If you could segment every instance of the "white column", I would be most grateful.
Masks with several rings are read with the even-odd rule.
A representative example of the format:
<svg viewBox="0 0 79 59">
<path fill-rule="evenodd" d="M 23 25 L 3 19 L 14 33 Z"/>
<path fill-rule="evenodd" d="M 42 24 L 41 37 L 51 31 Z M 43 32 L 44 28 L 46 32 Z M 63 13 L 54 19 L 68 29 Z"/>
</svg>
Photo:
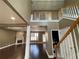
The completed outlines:
<svg viewBox="0 0 79 59">
<path fill-rule="evenodd" d="M 31 20 L 33 20 L 33 13 L 31 16 Z"/>
<path fill-rule="evenodd" d="M 25 31 L 27 31 L 26 36 L 26 43 L 25 54 L 25 58 L 23 59 L 29 59 L 30 55 L 29 57 L 29 53 L 30 41 L 30 26 L 27 26 L 27 30 Z"/>
</svg>

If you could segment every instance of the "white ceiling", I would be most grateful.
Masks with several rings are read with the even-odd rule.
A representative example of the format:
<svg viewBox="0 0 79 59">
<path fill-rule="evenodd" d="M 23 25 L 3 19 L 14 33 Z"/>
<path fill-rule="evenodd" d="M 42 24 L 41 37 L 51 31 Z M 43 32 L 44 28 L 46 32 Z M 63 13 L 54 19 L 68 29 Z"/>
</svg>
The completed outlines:
<svg viewBox="0 0 79 59">
<path fill-rule="evenodd" d="M 0 24 L 21 24 L 24 23 L 22 24 L 26 23 L 13 11 L 3 0 L 0 0 Z M 16 20 L 12 20 L 11 17 L 14 17 L 15 19 Z"/>
<path fill-rule="evenodd" d="M 32 0 L 32 9 L 35 10 L 57 10 L 62 7 L 64 6 L 64 0 Z"/>
</svg>

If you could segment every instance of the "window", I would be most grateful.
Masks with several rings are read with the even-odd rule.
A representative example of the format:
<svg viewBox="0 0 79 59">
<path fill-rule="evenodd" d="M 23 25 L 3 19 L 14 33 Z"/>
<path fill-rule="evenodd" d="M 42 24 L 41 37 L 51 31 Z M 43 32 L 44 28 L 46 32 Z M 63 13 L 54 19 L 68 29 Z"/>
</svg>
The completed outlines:
<svg viewBox="0 0 79 59">
<path fill-rule="evenodd" d="M 31 33 L 31 41 L 38 41 L 38 33 Z"/>
<path fill-rule="evenodd" d="M 44 42 L 48 41 L 46 40 L 47 38 L 45 34 L 43 34 L 43 42 Z"/>
</svg>

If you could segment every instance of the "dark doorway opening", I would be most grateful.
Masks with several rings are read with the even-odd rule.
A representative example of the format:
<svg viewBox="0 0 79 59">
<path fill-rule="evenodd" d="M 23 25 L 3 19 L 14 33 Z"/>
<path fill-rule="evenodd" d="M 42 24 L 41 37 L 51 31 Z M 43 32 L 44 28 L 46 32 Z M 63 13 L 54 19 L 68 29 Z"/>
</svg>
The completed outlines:
<svg viewBox="0 0 79 59">
<path fill-rule="evenodd" d="M 58 31 L 52 31 L 52 38 L 54 43 L 52 44 L 55 45 L 59 42 L 59 38 Z"/>
</svg>

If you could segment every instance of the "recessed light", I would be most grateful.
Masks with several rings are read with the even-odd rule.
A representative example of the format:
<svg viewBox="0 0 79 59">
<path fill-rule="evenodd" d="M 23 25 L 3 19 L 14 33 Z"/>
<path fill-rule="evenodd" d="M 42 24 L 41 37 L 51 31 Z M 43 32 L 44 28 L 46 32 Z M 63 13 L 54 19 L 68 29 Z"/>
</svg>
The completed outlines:
<svg viewBox="0 0 79 59">
<path fill-rule="evenodd" d="M 15 20 L 15 17 L 11 17 L 12 20 Z"/>
</svg>

